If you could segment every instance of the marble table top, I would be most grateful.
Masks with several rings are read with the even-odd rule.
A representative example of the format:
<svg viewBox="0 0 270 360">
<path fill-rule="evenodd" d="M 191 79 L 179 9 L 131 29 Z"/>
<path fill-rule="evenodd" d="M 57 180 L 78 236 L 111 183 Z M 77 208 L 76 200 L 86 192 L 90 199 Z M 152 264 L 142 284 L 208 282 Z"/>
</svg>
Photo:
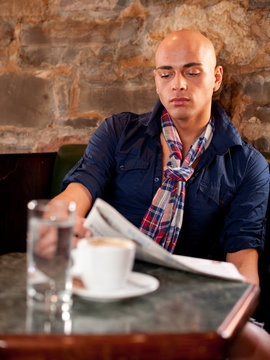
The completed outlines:
<svg viewBox="0 0 270 360">
<path fill-rule="evenodd" d="M 0 256 L 0 282 L 1 286 L 0 299 L 0 334 L 37 333 L 95 334 L 134 333 L 183 333 L 213 331 L 217 331 L 238 301 L 248 289 L 250 284 L 224 280 L 191 274 L 141 262 L 136 262 L 134 270 L 152 275 L 160 280 L 160 286 L 155 292 L 135 298 L 127 299 L 115 302 L 103 303 L 87 300 L 77 296 L 73 296 L 73 306 L 70 319 L 60 319 L 56 316 L 46 315 L 26 306 L 26 255 L 22 253 L 12 253 Z"/>
</svg>

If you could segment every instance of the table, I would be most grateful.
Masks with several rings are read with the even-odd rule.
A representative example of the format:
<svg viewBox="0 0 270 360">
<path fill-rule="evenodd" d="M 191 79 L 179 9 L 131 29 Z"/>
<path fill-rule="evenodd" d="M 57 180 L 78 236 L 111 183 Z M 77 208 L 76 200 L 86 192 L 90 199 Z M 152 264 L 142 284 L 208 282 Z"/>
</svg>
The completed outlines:
<svg viewBox="0 0 270 360">
<path fill-rule="evenodd" d="M 0 359 L 26 359 L 30 360 L 55 359 L 92 359 L 96 360 L 121 359 L 143 360 L 150 359 L 157 360 L 194 359 L 222 359 L 226 357 L 227 347 L 237 331 L 241 328 L 256 308 L 259 296 L 259 288 L 251 284 L 217 279 L 183 272 L 141 262 L 136 262 L 134 270 L 150 274 L 160 280 L 160 288 L 154 292 L 140 297 L 112 303 L 98 303 L 75 297 L 71 317 L 63 320 L 56 317 L 47 317 L 26 307 L 26 256 L 22 253 L 11 253 L 0 256 Z"/>
</svg>

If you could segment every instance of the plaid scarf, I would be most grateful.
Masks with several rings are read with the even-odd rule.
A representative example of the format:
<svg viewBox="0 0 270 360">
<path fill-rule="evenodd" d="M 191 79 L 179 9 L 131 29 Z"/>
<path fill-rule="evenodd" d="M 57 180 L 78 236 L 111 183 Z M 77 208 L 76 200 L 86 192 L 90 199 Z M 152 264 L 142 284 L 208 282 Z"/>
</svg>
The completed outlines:
<svg viewBox="0 0 270 360">
<path fill-rule="evenodd" d="M 164 172 L 164 180 L 161 186 L 156 193 L 151 204 L 142 221 L 140 229 L 141 231 L 152 238 L 158 243 L 173 254 L 179 235 L 183 219 L 185 195 L 186 191 L 186 183 L 192 175 L 194 171 L 191 165 L 206 150 L 210 143 L 213 135 L 214 127 L 214 120 L 212 116 L 204 131 L 193 143 L 184 159 L 182 159 L 182 152 L 183 146 L 172 120 L 169 115 L 166 109 L 162 112 L 161 121 L 162 131 L 170 150 L 170 154 L 167 166 Z"/>
</svg>

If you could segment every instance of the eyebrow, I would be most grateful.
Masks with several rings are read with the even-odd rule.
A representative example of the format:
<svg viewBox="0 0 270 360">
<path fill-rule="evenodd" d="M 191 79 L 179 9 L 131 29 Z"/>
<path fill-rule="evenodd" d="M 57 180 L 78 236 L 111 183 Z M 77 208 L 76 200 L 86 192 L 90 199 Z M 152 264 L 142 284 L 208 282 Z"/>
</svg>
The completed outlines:
<svg viewBox="0 0 270 360">
<path fill-rule="evenodd" d="M 185 68 L 187 68 L 195 66 L 202 66 L 202 63 L 190 62 L 192 63 L 188 63 L 182 66 Z M 165 66 L 160 66 L 155 69 L 157 70 L 161 69 L 166 70 L 170 70 L 174 68 L 172 66 L 164 65 Z"/>
</svg>

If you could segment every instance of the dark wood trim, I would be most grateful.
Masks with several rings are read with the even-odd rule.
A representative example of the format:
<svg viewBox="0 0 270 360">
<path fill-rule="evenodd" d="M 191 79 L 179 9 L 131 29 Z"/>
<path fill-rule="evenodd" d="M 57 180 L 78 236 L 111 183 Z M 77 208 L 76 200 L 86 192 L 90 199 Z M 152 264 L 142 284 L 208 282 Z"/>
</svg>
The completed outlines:
<svg viewBox="0 0 270 360">
<path fill-rule="evenodd" d="M 31 336 L 19 335 L 17 336 L 7 335 L 0 337 L 0 356 L 2 360 L 10 359 L 23 360 L 35 359 L 36 360 L 50 359 L 99 360 L 135 359 L 142 360 L 152 360 L 209 359 L 223 359 L 225 351 L 225 340 L 213 332 L 201 334 L 200 333 L 182 334 L 143 334 L 121 335 L 83 335 L 63 336 L 59 335 L 53 336 L 35 335 Z"/>
<path fill-rule="evenodd" d="M 0 232 L 1 236 L 0 245 L 0 254 L 11 252 L 21 252 L 26 250 L 26 236 L 27 202 L 33 199 L 40 198 L 48 198 L 50 195 L 50 187 L 52 174 L 56 153 L 30 153 L 28 154 L 0 154 L 0 196 L 1 200 L 0 205 Z"/>
</svg>

